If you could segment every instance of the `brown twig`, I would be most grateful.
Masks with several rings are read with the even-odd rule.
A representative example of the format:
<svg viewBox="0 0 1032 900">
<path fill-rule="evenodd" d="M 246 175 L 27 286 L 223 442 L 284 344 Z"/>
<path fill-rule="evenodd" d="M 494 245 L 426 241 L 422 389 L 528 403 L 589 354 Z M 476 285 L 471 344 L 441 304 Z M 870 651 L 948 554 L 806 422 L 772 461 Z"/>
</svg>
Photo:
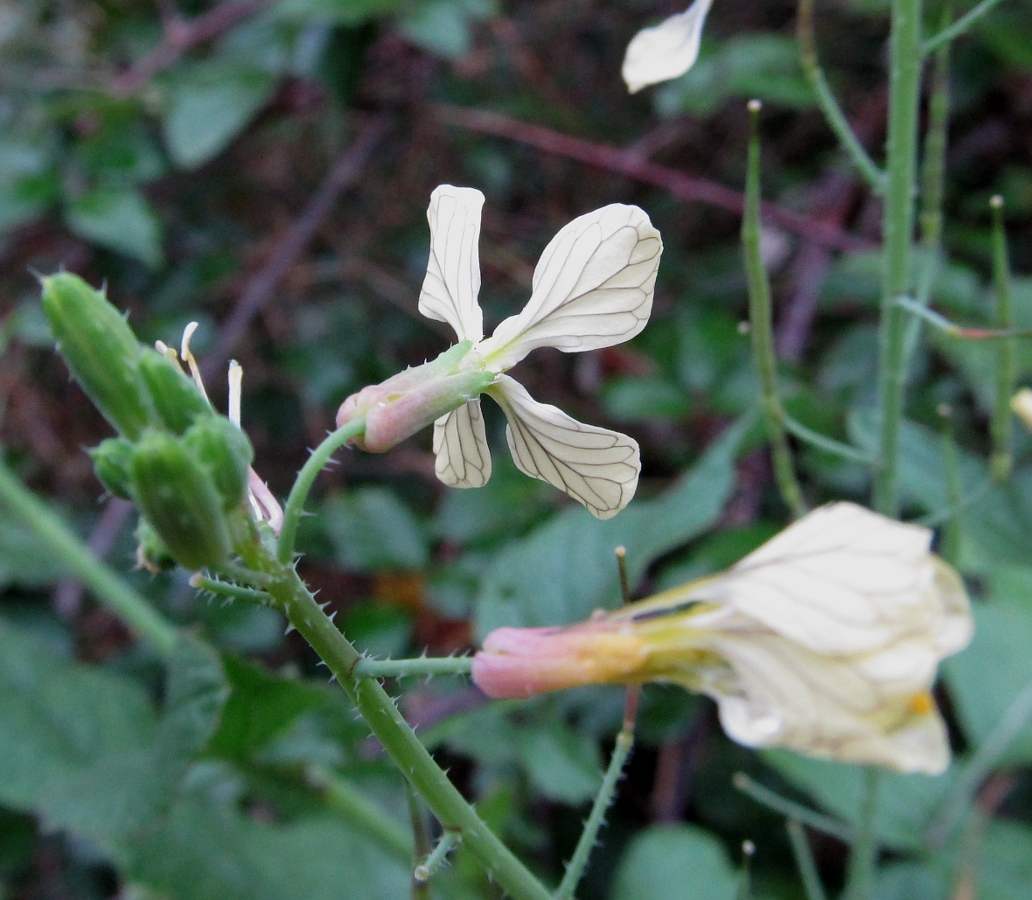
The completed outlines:
<svg viewBox="0 0 1032 900">
<path fill-rule="evenodd" d="M 433 107 L 439 118 L 446 123 L 472 131 L 518 141 L 541 150 L 621 174 L 663 189 L 682 200 L 703 203 L 741 215 L 744 208 L 744 194 L 708 180 L 691 176 L 647 160 L 637 153 L 608 145 L 563 134 L 545 127 L 515 120 L 493 112 L 442 105 Z M 816 220 L 776 205 L 765 202 L 761 210 L 769 222 L 824 246 L 839 250 L 866 250 L 875 246 L 871 241 L 852 235 L 833 224 Z"/>
<path fill-rule="evenodd" d="M 167 68 L 192 49 L 218 37 L 238 23 L 250 17 L 267 5 L 268 0 L 230 0 L 191 20 L 174 19 L 168 22 L 163 40 L 132 66 L 117 76 L 111 84 L 111 91 L 118 96 L 129 96 L 137 92 L 158 73 Z"/>
</svg>

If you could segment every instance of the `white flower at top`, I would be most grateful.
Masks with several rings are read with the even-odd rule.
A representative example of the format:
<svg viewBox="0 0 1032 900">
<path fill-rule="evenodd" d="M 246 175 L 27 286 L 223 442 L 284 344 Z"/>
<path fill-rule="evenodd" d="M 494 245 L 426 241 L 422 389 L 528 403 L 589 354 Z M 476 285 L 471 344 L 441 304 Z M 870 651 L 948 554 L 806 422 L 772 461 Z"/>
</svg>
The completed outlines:
<svg viewBox="0 0 1032 900">
<path fill-rule="evenodd" d="M 478 250 L 483 194 L 475 189 L 442 185 L 433 192 L 427 215 L 431 232 L 429 264 L 419 300 L 420 313 L 451 325 L 460 340 L 473 342 L 464 365 L 474 363 L 495 377 L 485 390 L 501 407 L 508 421 L 507 440 L 516 464 L 526 475 L 547 481 L 584 505 L 596 518 L 611 518 L 630 501 L 636 488 L 640 467 L 638 443 L 624 434 L 578 422 L 554 406 L 536 402 L 516 380 L 504 374 L 535 348 L 549 346 L 565 352 L 582 352 L 618 344 L 639 334 L 649 317 L 662 245 L 660 235 L 640 207 L 613 204 L 579 217 L 560 230 L 544 250 L 534 272 L 531 297 L 522 312 L 503 321 L 489 338 L 484 336 L 482 311 L 477 300 L 481 281 Z M 483 487 L 492 473 L 479 397 L 475 397 L 435 420 L 433 445 L 438 478 L 452 487 Z"/>
<path fill-rule="evenodd" d="M 648 86 L 678 77 L 688 71 L 698 59 L 702 30 L 713 0 L 695 0 L 685 12 L 673 15 L 657 25 L 644 29 L 637 33 L 628 45 L 622 67 L 622 74 L 630 93 L 635 93 Z"/>
</svg>

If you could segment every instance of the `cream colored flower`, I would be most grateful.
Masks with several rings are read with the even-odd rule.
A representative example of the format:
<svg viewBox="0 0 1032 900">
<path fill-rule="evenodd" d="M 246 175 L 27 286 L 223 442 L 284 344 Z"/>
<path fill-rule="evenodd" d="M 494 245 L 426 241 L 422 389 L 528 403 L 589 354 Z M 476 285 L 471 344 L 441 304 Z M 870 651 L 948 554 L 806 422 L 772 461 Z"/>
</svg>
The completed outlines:
<svg viewBox="0 0 1032 900">
<path fill-rule="evenodd" d="M 750 747 L 784 747 L 815 756 L 882 766 L 905 772 L 939 773 L 948 765 L 949 749 L 945 726 L 930 693 L 939 661 L 968 644 L 973 628 L 965 591 L 956 571 L 930 552 L 931 531 L 897 522 L 850 503 L 836 503 L 813 511 L 726 571 L 566 629 L 500 629 L 488 636 L 474 663 L 474 680 L 491 696 L 517 696 L 584 683 L 673 682 L 715 698 L 724 730 L 735 740 Z"/>
<path fill-rule="evenodd" d="M 675 78 L 687 72 L 698 59 L 702 30 L 713 0 L 695 0 L 685 12 L 672 16 L 655 26 L 644 29 L 637 33 L 628 45 L 622 67 L 622 74 L 630 93 L 635 93 L 648 86 Z"/>
<path fill-rule="evenodd" d="M 533 274 L 531 297 L 522 312 L 505 320 L 486 338 L 478 298 L 481 281 L 478 250 L 483 194 L 475 189 L 442 185 L 433 192 L 427 215 L 431 233 L 430 256 L 418 306 L 424 316 L 451 324 L 461 343 L 438 359 L 444 360 L 464 344 L 469 345 L 437 373 L 425 378 L 415 368 L 347 399 L 336 417 L 340 427 L 358 415 L 366 415 L 366 442 L 373 441 L 372 449 L 386 449 L 421 426 L 420 415 L 433 410 L 436 474 L 448 486 L 468 488 L 484 486 L 491 474 L 491 462 L 478 394 L 487 393 L 500 405 L 508 420 L 507 440 L 516 464 L 525 474 L 548 482 L 583 504 L 596 518 L 609 519 L 628 503 L 636 489 L 640 468 L 638 444 L 627 435 L 578 422 L 554 406 L 536 402 L 518 382 L 504 374 L 535 348 L 549 346 L 569 353 L 593 350 L 624 342 L 642 331 L 650 315 L 662 241 L 646 214 L 639 207 L 613 204 L 579 217 L 560 230 L 544 250 Z M 468 392 L 459 401 L 448 401 L 460 391 Z M 475 384 L 477 373 L 489 376 Z M 441 415 L 435 404 L 450 410 Z"/>
</svg>

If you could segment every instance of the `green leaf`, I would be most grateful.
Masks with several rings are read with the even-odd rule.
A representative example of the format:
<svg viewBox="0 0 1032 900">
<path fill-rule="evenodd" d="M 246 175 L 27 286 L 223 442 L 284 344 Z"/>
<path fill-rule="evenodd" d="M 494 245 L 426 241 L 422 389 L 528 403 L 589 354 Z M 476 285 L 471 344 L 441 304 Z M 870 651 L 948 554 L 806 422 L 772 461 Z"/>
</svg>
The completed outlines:
<svg viewBox="0 0 1032 900">
<path fill-rule="evenodd" d="M 714 524 L 732 489 L 735 456 L 750 423 L 743 421 L 726 431 L 681 481 L 657 499 L 635 501 L 613 519 L 599 522 L 582 508 L 569 508 L 521 540 L 511 544 L 497 557 L 484 578 L 476 623 L 480 635 L 501 625 L 538 626 L 564 624 L 584 619 L 596 608 L 614 606 L 621 597 L 613 548 L 622 545 L 627 549 L 628 574 L 634 585 L 654 559 L 694 538 Z"/>
<path fill-rule="evenodd" d="M 286 730 L 301 716 L 327 702 L 327 695 L 323 689 L 299 680 L 279 677 L 243 659 L 226 654 L 222 660 L 231 688 L 218 729 L 210 742 L 209 752 L 229 758 L 249 758 Z"/>
<path fill-rule="evenodd" d="M 592 799 L 601 785 L 602 771 L 596 741 L 588 735 L 582 735 L 563 725 L 552 723 L 547 726 L 518 730 L 517 743 L 522 762 L 538 790 L 548 798 L 570 804 L 580 803 Z"/>
<path fill-rule="evenodd" d="M 373 18 L 394 12 L 403 5 L 404 0 L 279 0 L 270 11 L 271 15 L 282 18 L 307 22 L 314 20 L 326 20 L 345 25 L 356 25 Z"/>
<path fill-rule="evenodd" d="M 359 571 L 394 570 L 413 570 L 425 568 L 429 559 L 429 549 L 426 535 L 410 509 L 391 491 L 384 488 L 370 487 L 358 490 L 346 496 L 338 495 L 327 500 L 320 511 L 324 526 L 333 545 L 338 562 L 346 568 Z"/>
<path fill-rule="evenodd" d="M 67 572 L 66 567 L 42 546 L 34 532 L 23 527 L 19 521 L 8 516 L 0 520 L 0 588 L 9 586 L 34 587 L 45 585 L 55 582 Z"/>
<path fill-rule="evenodd" d="M 880 841 L 895 848 L 920 848 L 924 842 L 924 833 L 952 782 L 952 771 L 936 777 L 915 774 L 905 775 L 883 770 L 879 787 L 879 803 L 875 823 L 875 833 Z M 864 772 L 861 767 L 806 757 L 789 751 L 775 750 L 762 752 L 763 759 L 789 781 L 813 798 L 821 807 L 844 821 L 855 825 L 858 821 L 864 795 Z"/>
<path fill-rule="evenodd" d="M 402 33 L 417 46 L 444 59 L 455 60 L 464 56 L 469 52 L 472 42 L 472 23 L 487 19 L 496 14 L 497 10 L 494 0 L 424 0 L 399 19 L 399 27 Z"/>
<path fill-rule="evenodd" d="M 889 865 L 881 868 L 876 872 L 872 896 L 882 900 L 944 900 L 949 896 L 948 885 L 941 874 L 926 866 L 908 862 Z"/>
<path fill-rule="evenodd" d="M 1028 896 L 1029 886 L 1032 882 L 1032 830 L 1016 823 L 996 820 L 989 823 L 982 838 L 979 857 L 974 867 L 977 874 L 977 900 L 1017 900 Z"/>
<path fill-rule="evenodd" d="M 731 900 L 735 895 L 737 876 L 720 841 L 700 828 L 683 825 L 660 825 L 651 827 L 637 835 L 631 843 L 619 865 L 611 900 L 657 900 L 661 898 L 689 897 L 693 900 Z"/>
<path fill-rule="evenodd" d="M 213 60 L 197 64 L 185 71 L 179 70 L 176 78 L 168 84 L 167 111 L 163 121 L 164 135 L 172 160 L 181 168 L 190 169 L 201 165 L 219 154 L 246 126 L 255 114 L 266 102 L 276 84 L 276 76 L 260 68 L 228 61 Z"/>
<path fill-rule="evenodd" d="M 202 748 L 214 727 L 226 691 L 217 658 L 209 648 L 192 638 L 182 638 L 170 661 L 165 711 L 159 717 L 141 688 L 130 681 L 63 659 L 42 643 L 0 620 L 0 756 L 4 761 L 4 776 L 0 781 L 0 803 L 41 816 L 48 828 L 66 828 L 110 848 L 119 840 L 151 822 L 166 810 L 191 758 Z"/>
<path fill-rule="evenodd" d="M 159 266 L 163 260 L 161 225 L 153 209 L 142 193 L 130 186 L 114 187 L 104 186 L 70 200 L 65 213 L 68 226 L 74 233 L 88 241 L 135 258 L 152 268 Z"/>
</svg>

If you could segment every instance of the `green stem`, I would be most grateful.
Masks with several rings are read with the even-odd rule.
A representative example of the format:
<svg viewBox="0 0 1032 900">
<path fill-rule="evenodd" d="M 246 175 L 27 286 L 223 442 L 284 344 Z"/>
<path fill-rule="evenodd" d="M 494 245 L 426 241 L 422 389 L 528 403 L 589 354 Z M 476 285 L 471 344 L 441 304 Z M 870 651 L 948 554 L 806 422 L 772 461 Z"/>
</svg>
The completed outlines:
<svg viewBox="0 0 1032 900">
<path fill-rule="evenodd" d="M 905 319 L 897 301 L 910 293 L 912 271 L 912 236 L 914 220 L 914 190 L 917 172 L 917 139 L 922 60 L 921 49 L 921 0 L 892 0 L 886 192 L 883 213 L 883 287 L 879 333 L 878 407 L 880 418 L 879 454 L 874 475 L 874 509 L 893 518 L 898 514 L 897 482 L 899 437 L 904 408 Z"/>
<path fill-rule="evenodd" d="M 415 677 L 439 675 L 469 675 L 472 669 L 473 658 L 469 656 L 463 657 L 425 657 L 409 659 L 390 659 L 380 660 L 363 658 L 354 666 L 354 677 L 361 678 Z"/>
<path fill-rule="evenodd" d="M 402 825 L 383 813 L 382 809 L 349 782 L 335 775 L 324 766 L 312 765 L 306 769 L 305 775 L 308 783 L 321 793 L 327 807 L 376 841 L 393 856 L 406 864 L 412 860 L 412 839 Z"/>
<path fill-rule="evenodd" d="M 757 121 L 760 103 L 754 100 L 749 103 L 752 131 L 748 154 L 745 205 L 741 231 L 744 258 L 748 281 L 750 314 L 750 330 L 753 354 L 761 385 L 761 401 L 768 438 L 770 443 L 775 479 L 782 497 L 795 517 L 805 514 L 806 506 L 795 472 L 785 427 L 785 414 L 778 394 L 776 363 L 774 348 L 770 290 L 760 248 L 760 152 Z"/>
<path fill-rule="evenodd" d="M 189 580 L 190 586 L 200 591 L 206 591 L 233 600 L 240 600 L 261 605 L 268 605 L 272 599 L 269 594 L 264 591 L 238 585 L 199 573 L 195 573 Z"/>
<path fill-rule="evenodd" d="M 849 444 L 828 437 L 810 429 L 789 415 L 784 414 L 784 424 L 787 431 L 799 439 L 819 449 L 846 459 L 867 464 L 871 464 L 871 458 L 869 454 Z"/>
<path fill-rule="evenodd" d="M 797 35 L 801 66 L 827 122 L 856 167 L 875 194 L 880 194 L 884 188 L 885 176 L 856 137 L 824 76 L 817 57 L 813 16 L 814 0 L 799 0 L 797 15 Z"/>
<path fill-rule="evenodd" d="M 1001 0 L 983 0 L 979 4 L 955 22 L 924 42 L 921 50 L 926 54 L 930 54 L 940 47 L 947 44 L 968 30 L 979 19 L 985 15 L 1001 2 Z"/>
<path fill-rule="evenodd" d="M 359 417 L 333 432 L 314 450 L 300 471 L 287 499 L 284 509 L 284 517 L 278 541 L 278 557 L 281 562 L 289 562 L 293 557 L 298 525 L 304 513 L 304 505 L 316 478 L 329 462 L 335 452 L 348 442 L 364 433 L 365 423 L 364 417 Z"/>
<path fill-rule="evenodd" d="M 875 818 L 877 813 L 879 788 L 882 777 L 882 771 L 869 766 L 863 773 L 863 792 L 856 839 L 852 846 L 848 868 L 846 888 L 844 895 L 848 900 L 870 900 L 878 847 L 875 838 Z"/>
<path fill-rule="evenodd" d="M 450 853 L 462 840 L 461 834 L 456 831 L 445 831 L 436 845 L 421 864 L 416 867 L 414 877 L 416 881 L 425 883 L 432 877 L 445 861 Z"/>
<path fill-rule="evenodd" d="M 289 565 L 279 564 L 277 575 L 269 589 L 294 627 L 311 645 L 333 674 L 400 770 L 424 799 L 444 828 L 460 832 L 464 843 L 507 892 L 518 900 L 545 900 L 551 895 L 537 879 L 489 829 L 450 781 L 418 739 L 382 686 L 372 678 L 356 678 L 355 669 L 362 659 L 361 655 L 322 611 L 314 598 Z"/>
<path fill-rule="evenodd" d="M 1015 391 L 1016 367 L 1016 348 L 1014 338 L 1004 338 L 997 346 L 997 386 L 996 401 L 990 426 L 991 442 L 990 473 L 995 482 L 1000 483 L 1006 480 L 1010 473 L 1013 464 L 1011 398 Z M 992 231 L 992 251 L 994 284 L 996 299 L 994 325 L 996 330 L 1006 333 L 1014 328 L 1007 244 L 1003 220 L 1003 202 L 1001 197 L 995 195 L 990 202 L 993 220 Z"/>
<path fill-rule="evenodd" d="M 744 773 L 738 772 L 732 778 L 733 786 L 762 805 L 789 818 L 794 819 L 816 830 L 834 837 L 845 843 L 851 843 L 854 839 L 854 834 L 848 825 L 836 819 L 824 815 L 790 800 L 759 784 Z"/>
<path fill-rule="evenodd" d="M 96 600 L 108 608 L 134 632 L 148 641 L 165 658 L 170 656 L 178 640 L 175 627 L 154 610 L 144 598 L 124 582 L 116 573 L 95 557 L 61 519 L 45 504 L 28 491 L 0 460 L 0 501 L 35 534 L 51 556 L 58 559 L 90 589 Z"/>
<path fill-rule="evenodd" d="M 617 784 L 634 743 L 633 732 L 625 727 L 617 735 L 612 756 L 601 786 L 562 880 L 554 896 L 556 900 L 569 900 L 573 895 L 586 867 L 591 851 L 596 845 L 598 834 L 604 822 L 605 816 L 615 793 Z"/>
<path fill-rule="evenodd" d="M 944 423 L 942 437 L 942 446 L 948 505 L 953 512 L 944 524 L 939 554 L 947 563 L 956 566 L 959 559 L 963 531 L 961 521 L 963 510 L 963 487 L 959 455 L 951 423 L 947 416 Z"/>
<path fill-rule="evenodd" d="M 806 900 L 827 900 L 810 845 L 802 825 L 797 819 L 789 818 L 786 823 L 792 849 L 804 888 Z"/>
</svg>

